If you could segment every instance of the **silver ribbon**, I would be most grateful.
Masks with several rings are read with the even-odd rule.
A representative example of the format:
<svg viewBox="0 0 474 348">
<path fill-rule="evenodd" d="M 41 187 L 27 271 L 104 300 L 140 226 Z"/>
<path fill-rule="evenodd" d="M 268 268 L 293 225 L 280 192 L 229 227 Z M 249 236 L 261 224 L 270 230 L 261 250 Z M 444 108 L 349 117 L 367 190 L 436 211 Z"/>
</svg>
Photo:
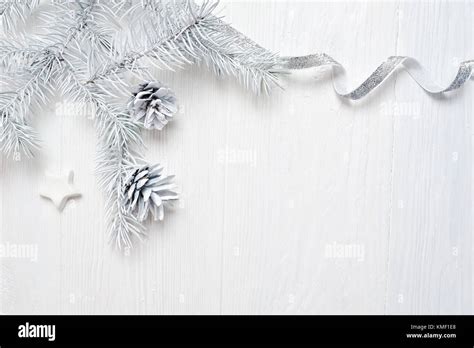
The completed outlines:
<svg viewBox="0 0 474 348">
<path fill-rule="evenodd" d="M 468 60 L 460 63 L 457 74 L 453 81 L 446 87 L 442 87 L 435 83 L 429 76 L 429 74 L 416 59 L 405 56 L 392 56 L 378 66 L 376 70 L 358 87 L 349 92 L 340 78 L 344 75 L 345 70 L 341 64 L 325 53 L 312 54 L 312 55 L 293 57 L 276 57 L 275 60 L 274 70 L 278 71 L 293 70 L 298 70 L 321 67 L 328 67 L 332 68 L 334 89 L 340 97 L 356 100 L 360 99 L 372 92 L 391 76 L 397 69 L 403 68 L 421 88 L 431 95 L 440 95 L 444 93 L 458 89 L 462 86 L 473 76 L 474 66 L 474 60 Z M 233 35 L 237 37 L 235 40 L 243 50 L 248 51 L 260 52 L 262 57 L 267 54 L 271 54 L 271 52 L 262 47 L 240 32 L 228 25 L 227 30 Z"/>
<path fill-rule="evenodd" d="M 458 89 L 468 81 L 473 76 L 474 64 L 474 60 L 463 61 L 460 65 L 457 74 L 453 81 L 446 87 L 441 87 L 429 78 L 429 74 L 421 65 L 418 61 L 410 57 L 404 56 L 392 56 L 378 66 L 376 70 L 358 87 L 351 91 L 346 89 L 337 77 L 344 73 L 344 67 L 325 53 L 316 54 L 298 57 L 282 57 L 281 69 L 292 70 L 299 70 L 325 66 L 332 67 L 334 88 L 336 92 L 339 96 L 353 100 L 357 100 L 362 98 L 372 92 L 391 76 L 397 69 L 402 68 L 407 71 L 414 81 L 424 90 L 428 93 L 434 95 L 438 95 Z"/>
</svg>

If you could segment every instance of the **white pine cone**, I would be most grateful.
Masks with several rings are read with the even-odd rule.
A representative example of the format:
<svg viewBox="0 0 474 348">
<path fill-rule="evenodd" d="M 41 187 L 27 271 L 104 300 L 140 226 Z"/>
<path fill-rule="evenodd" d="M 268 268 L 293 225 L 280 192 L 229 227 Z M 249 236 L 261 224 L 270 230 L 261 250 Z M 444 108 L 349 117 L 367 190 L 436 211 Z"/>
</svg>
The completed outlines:
<svg viewBox="0 0 474 348">
<path fill-rule="evenodd" d="M 178 200 L 178 194 L 174 191 L 177 187 L 173 182 L 174 176 L 166 176 L 162 174 L 163 168 L 161 165 L 157 164 L 152 166 L 143 166 L 132 171 L 125 182 L 124 190 L 125 202 L 125 207 L 127 211 L 137 217 L 139 221 L 147 220 L 150 210 L 155 220 L 163 220 L 164 214 L 164 204 L 169 201 Z"/>
<path fill-rule="evenodd" d="M 172 90 L 164 86 L 160 82 L 156 81 L 154 82 L 146 82 L 139 85 L 137 87 L 133 92 L 133 96 L 128 105 L 132 113 L 134 120 L 139 122 L 143 122 L 143 127 L 147 129 L 155 129 L 162 130 L 167 123 L 171 120 L 174 114 L 178 111 L 177 100 Z"/>
</svg>

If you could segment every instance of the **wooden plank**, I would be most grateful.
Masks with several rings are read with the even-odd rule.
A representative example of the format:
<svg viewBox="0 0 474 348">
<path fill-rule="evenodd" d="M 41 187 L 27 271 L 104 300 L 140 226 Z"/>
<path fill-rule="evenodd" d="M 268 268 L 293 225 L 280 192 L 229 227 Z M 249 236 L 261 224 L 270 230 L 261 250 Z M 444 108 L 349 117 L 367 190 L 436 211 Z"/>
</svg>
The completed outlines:
<svg viewBox="0 0 474 348">
<path fill-rule="evenodd" d="M 103 192 L 99 189 L 95 173 L 97 141 L 93 115 L 90 107 L 62 101 L 58 106 L 58 117 L 62 119 L 61 156 L 61 171 L 66 172 L 73 169 L 75 176 L 75 186 L 83 193 L 81 198 L 70 201 L 60 216 L 61 226 L 61 312 L 66 313 L 84 314 L 93 313 L 132 314 L 139 310 L 138 301 L 142 293 L 139 281 L 133 281 L 143 266 L 143 259 L 147 254 L 136 252 L 127 257 L 112 248 L 108 241 L 106 230 L 104 199 Z"/>
<path fill-rule="evenodd" d="M 10 270 L 6 263 L 6 257 L 0 257 L 0 313 L 5 314 L 10 306 L 12 302 L 11 297 L 13 296 L 13 292 L 11 290 L 11 283 L 10 279 L 11 275 Z M 4 198 L 3 189 L 3 173 L 5 172 L 4 165 L 5 160 L 3 156 L 0 156 L 0 222 L 0 244 L 3 249 L 5 245 L 4 234 L 1 232 L 4 231 L 3 220 L 3 202 Z M 2 91 L 1 86 L 0 91 Z"/>
<path fill-rule="evenodd" d="M 10 250 L 28 248 L 33 251 L 15 255 L 13 250 L 4 261 L 10 275 L 10 291 L 13 296 L 5 309 L 7 313 L 39 313 L 44 314 L 55 313 L 59 312 L 59 279 L 60 255 L 59 250 L 60 244 L 58 211 L 51 203 L 41 198 L 38 193 L 41 180 L 46 169 L 53 171 L 59 160 L 61 125 L 51 117 L 51 110 L 45 110 L 44 114 L 38 117 L 34 123 L 41 136 L 43 142 L 41 151 L 33 161 L 22 158 L 18 161 L 5 161 L 2 173 L 2 200 L 8 203 L 3 206 L 2 231 L 2 239 Z"/>
<path fill-rule="evenodd" d="M 278 91 L 268 98 L 257 98 L 230 79 L 220 80 L 204 69 L 195 67 L 174 73 L 156 72 L 156 77 L 174 88 L 184 109 L 163 132 L 144 132 L 149 162 L 163 162 L 182 188 L 182 200 L 175 208 L 166 210 L 164 223 L 149 224 L 149 237 L 126 257 L 112 250 L 107 243 L 102 193 L 98 188 L 94 172 L 96 143 L 94 124 L 84 115 L 74 114 L 74 105 L 53 105 L 34 121 L 43 139 L 43 149 L 36 160 L 15 162 L 0 160 L 0 242 L 38 245 L 38 263 L 21 258 L 0 258 L 0 291 L 5 288 L 0 301 L 1 313 L 208 314 L 262 313 L 287 314 L 472 313 L 472 249 L 474 245 L 472 238 L 472 84 L 449 99 L 436 99 L 426 96 L 403 72 L 366 100 L 351 105 L 335 97 L 327 71 L 318 70 L 293 74 L 286 82 L 286 92 Z M 226 1 L 222 6 L 229 22 L 262 45 L 286 55 L 326 51 L 346 66 L 351 87 L 362 81 L 386 57 L 395 54 L 412 54 L 445 82 L 455 71 L 454 63 L 473 56 L 472 2 L 354 2 Z M 56 171 L 74 169 L 76 185 L 84 193 L 82 198 L 70 203 L 62 214 L 38 196 L 38 186 L 45 169 Z"/>
<path fill-rule="evenodd" d="M 231 114 L 227 142 L 232 149 L 244 149 L 253 154 L 257 162 L 229 164 L 226 183 L 223 295 L 222 313 L 384 313 L 385 270 L 390 191 L 388 185 L 391 167 L 392 137 L 390 118 L 380 116 L 379 100 L 390 100 L 393 96 L 391 81 L 372 98 L 352 106 L 341 101 L 334 94 L 328 76 L 318 71 L 293 78 L 285 93 L 278 93 L 267 100 L 250 103 L 235 96 L 231 102 L 241 104 L 240 112 Z M 307 2 L 295 4 L 288 2 L 252 3 L 229 5 L 230 21 L 239 29 L 249 34 L 263 45 L 285 54 L 306 54 L 324 50 L 347 66 L 349 80 L 354 87 L 384 59 L 394 51 L 397 25 L 394 20 L 396 4 L 362 3 L 334 3 Z M 317 76 L 319 80 L 311 82 L 310 75 Z"/>
<path fill-rule="evenodd" d="M 157 243 L 161 248 L 157 251 L 162 258 L 163 266 L 162 283 L 164 313 L 181 314 L 217 314 L 220 310 L 220 294 L 222 263 L 221 253 L 223 226 L 225 168 L 218 158 L 220 147 L 227 135 L 225 130 L 229 119 L 228 109 L 229 99 L 239 87 L 219 80 L 204 69 L 193 68 L 176 74 L 158 74 L 159 78 L 167 82 L 175 89 L 183 109 L 175 122 L 162 133 L 148 133 L 147 142 L 149 146 L 148 158 L 156 162 L 164 162 L 170 172 L 177 175 L 176 181 L 181 186 L 182 199 L 173 210 L 168 210 L 163 224 L 158 224 L 151 226 L 152 243 Z"/>
<path fill-rule="evenodd" d="M 471 214 L 472 198 L 472 153 L 470 128 L 472 113 L 472 100 L 473 85 L 469 85 L 447 98 L 429 98 L 406 75 L 400 74 L 397 80 L 395 105 L 406 111 L 394 116 L 395 129 L 392 208 L 388 271 L 387 313 L 431 314 L 472 313 L 472 218 Z M 412 3 L 401 2 L 399 11 L 400 23 L 398 53 L 411 55 L 418 58 L 426 68 L 446 84 L 456 74 L 456 65 L 461 61 L 469 58 L 473 51 L 471 24 L 471 17 L 474 7 L 472 2 Z"/>
<path fill-rule="evenodd" d="M 58 214 L 54 206 L 39 196 L 39 186 L 46 169 L 55 170 L 60 159 L 60 142 L 61 126 L 60 122 L 54 121 L 53 109 L 46 107 L 41 114 L 30 115 L 32 119 L 32 124 L 39 133 L 42 141 L 42 150 L 37 152 L 35 158 L 31 160 L 20 156 L 14 156 L 14 159 L 1 158 L 0 189 L 0 240 L 8 255 L 0 259 L 2 270 L 0 274 L 1 281 L 5 286 L 6 295 L 0 299 L 0 311 L 9 314 L 51 314 L 59 312 L 59 269 L 60 265 L 59 248 L 59 225 Z M 23 27 L 18 31 L 28 31 L 35 27 L 37 21 L 33 20 Z"/>
</svg>

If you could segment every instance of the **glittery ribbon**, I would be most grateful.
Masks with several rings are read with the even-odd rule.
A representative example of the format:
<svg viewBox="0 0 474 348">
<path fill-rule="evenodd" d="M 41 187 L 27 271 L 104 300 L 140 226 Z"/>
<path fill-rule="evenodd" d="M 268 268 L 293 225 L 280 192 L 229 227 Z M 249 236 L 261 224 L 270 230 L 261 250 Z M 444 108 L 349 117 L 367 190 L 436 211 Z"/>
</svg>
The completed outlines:
<svg viewBox="0 0 474 348">
<path fill-rule="evenodd" d="M 440 95 L 444 93 L 458 89 L 466 83 L 474 74 L 474 60 L 468 60 L 460 63 L 457 74 L 452 82 L 446 87 L 440 86 L 431 79 L 429 74 L 416 59 L 406 56 L 392 56 L 378 66 L 374 72 L 358 87 L 351 91 L 348 91 L 345 85 L 341 81 L 340 77 L 344 75 L 345 70 L 343 66 L 327 54 L 323 53 L 311 54 L 313 55 L 290 57 L 278 57 L 275 67 L 275 71 L 298 70 L 321 67 L 332 67 L 334 89 L 339 96 L 345 98 L 352 100 L 357 100 L 363 98 L 385 82 L 397 69 L 404 69 L 423 90 L 432 95 Z M 255 52 L 270 53 L 269 51 L 254 42 L 242 33 L 227 25 L 227 30 L 235 36 L 241 47 Z"/>
<path fill-rule="evenodd" d="M 463 85 L 472 77 L 474 68 L 474 60 L 470 60 L 460 63 L 457 74 L 453 81 L 446 87 L 441 87 L 431 80 L 428 73 L 417 60 L 406 56 L 392 56 L 378 66 L 376 70 L 358 87 L 351 91 L 346 91 L 346 89 L 339 81 L 338 77 L 344 74 L 344 69 L 342 65 L 326 54 L 322 53 L 298 57 L 283 57 L 280 68 L 287 70 L 298 70 L 326 66 L 332 68 L 333 73 L 334 89 L 339 96 L 353 100 L 357 100 L 362 98 L 377 88 L 393 74 L 397 69 L 402 68 L 407 71 L 414 81 L 424 90 L 428 93 L 434 95 L 438 95 L 458 89 Z"/>
</svg>

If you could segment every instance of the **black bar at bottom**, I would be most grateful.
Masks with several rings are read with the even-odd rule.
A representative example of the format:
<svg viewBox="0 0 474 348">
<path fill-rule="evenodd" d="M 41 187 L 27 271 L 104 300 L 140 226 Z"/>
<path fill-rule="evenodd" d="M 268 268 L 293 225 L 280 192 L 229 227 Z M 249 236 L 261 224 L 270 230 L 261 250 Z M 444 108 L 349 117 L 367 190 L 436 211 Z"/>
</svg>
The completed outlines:
<svg viewBox="0 0 474 348">
<path fill-rule="evenodd" d="M 460 347 L 474 347 L 474 316 L 469 316 L 0 316 L 0 348 L 31 346 L 71 346 L 75 345 L 100 346 L 125 346 L 138 347 L 142 346 L 205 345 L 269 346 L 282 345 L 290 347 L 297 346 L 360 346 L 375 345 L 379 347 L 391 346 Z"/>
</svg>

